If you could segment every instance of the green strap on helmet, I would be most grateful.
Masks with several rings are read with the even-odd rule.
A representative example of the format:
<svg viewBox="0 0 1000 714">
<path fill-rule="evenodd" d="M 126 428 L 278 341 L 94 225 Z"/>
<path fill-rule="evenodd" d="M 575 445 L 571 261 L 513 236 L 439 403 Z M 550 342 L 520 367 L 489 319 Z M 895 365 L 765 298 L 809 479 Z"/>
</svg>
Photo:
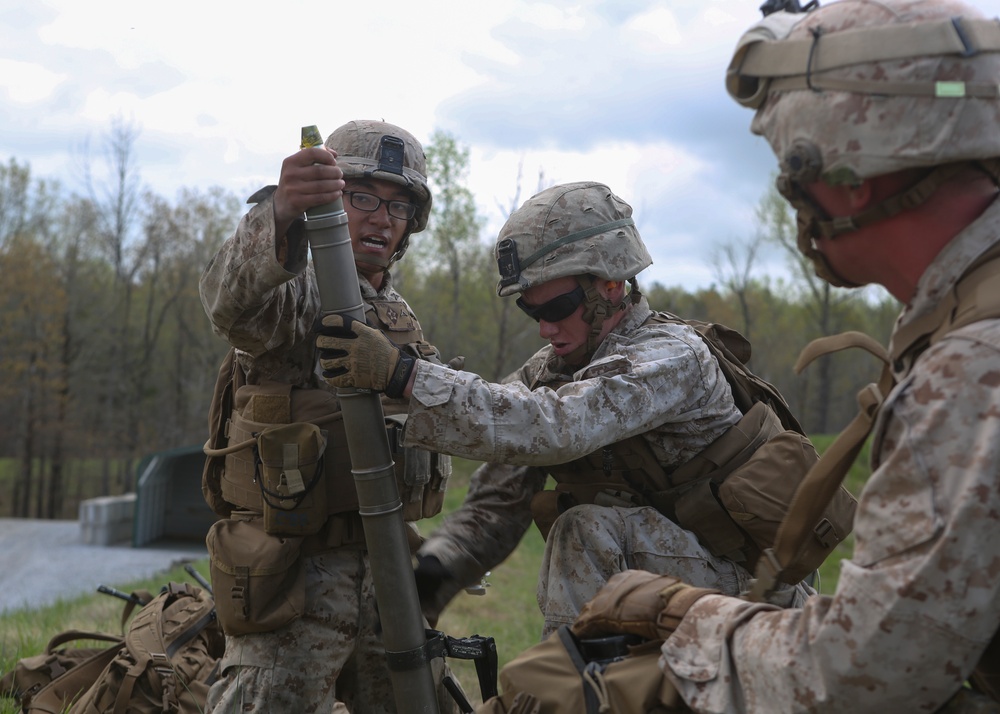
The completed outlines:
<svg viewBox="0 0 1000 714">
<path fill-rule="evenodd" d="M 561 246 L 596 235 L 627 226 L 634 226 L 634 219 L 628 217 L 572 233 L 548 244 L 520 262 L 520 267 L 523 269 L 545 255 Z"/>
</svg>

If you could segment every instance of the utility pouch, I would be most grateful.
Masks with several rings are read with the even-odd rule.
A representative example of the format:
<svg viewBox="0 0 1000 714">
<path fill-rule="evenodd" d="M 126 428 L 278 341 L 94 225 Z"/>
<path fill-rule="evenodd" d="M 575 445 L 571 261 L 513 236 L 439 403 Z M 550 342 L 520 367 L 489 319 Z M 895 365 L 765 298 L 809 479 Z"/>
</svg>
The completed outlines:
<svg viewBox="0 0 1000 714">
<path fill-rule="evenodd" d="M 206 539 L 216 609 L 219 621 L 228 636 L 273 631 L 293 621 L 302 615 L 305 607 L 305 569 L 301 549 L 303 537 L 282 537 L 266 533 L 261 519 L 247 520 L 237 517 L 216 521 L 210 529 Z"/>
<path fill-rule="evenodd" d="M 699 539 L 714 555 L 729 557 L 752 571 L 762 552 L 773 546 L 778 529 L 802 480 L 819 457 L 809 439 L 797 431 L 784 429 L 775 411 L 758 401 L 739 423 L 690 462 L 673 473 L 674 479 L 682 474 L 680 490 L 673 507 L 677 522 L 697 535 Z M 794 584 L 816 569 L 852 529 L 856 500 L 842 486 L 813 530 L 813 537 L 797 562 L 788 565 L 781 580 Z M 656 496 L 673 495 L 665 492 Z"/>
<path fill-rule="evenodd" d="M 407 417 L 405 413 L 387 414 L 385 416 L 386 429 L 403 507 L 403 517 L 405 521 L 414 521 L 432 517 L 442 510 L 445 492 L 452 473 L 451 457 L 412 447 L 403 447 L 400 442 Z"/>
<path fill-rule="evenodd" d="M 757 549 L 762 550 L 773 547 L 778 530 L 805 475 L 819 457 L 808 439 L 797 432 L 786 430 L 772 437 L 753 454 L 746 464 L 734 471 L 718 488 L 718 499 L 734 522 L 749 535 Z M 796 583 L 816 569 L 851 531 L 857 501 L 842 485 L 823 513 L 823 517 L 813 530 L 813 538 L 801 549 L 799 561 L 787 564 L 781 580 Z"/>
<path fill-rule="evenodd" d="M 323 460 L 327 439 L 319 427 L 312 423 L 298 422 L 270 427 L 259 433 L 255 449 L 256 477 L 261 493 L 264 529 L 270 535 L 302 536 L 314 534 L 321 529 L 327 518 L 326 485 L 323 468 Z"/>
<path fill-rule="evenodd" d="M 505 665 L 499 675 L 501 694 L 488 700 L 475 711 L 485 714 L 552 714 L 559 712 L 594 714 L 601 712 L 638 712 L 664 714 L 671 712 L 690 712 L 659 667 L 661 641 L 644 642 L 633 646 L 629 641 L 581 641 L 564 625 L 544 641 L 526 650 Z"/>
<path fill-rule="evenodd" d="M 405 521 L 415 521 L 433 516 L 440 512 L 443 506 L 446 487 L 451 475 L 451 457 L 411 447 L 403 449 L 404 456 L 403 479 L 400 496 L 404 499 L 403 508 L 403 516 Z"/>
</svg>

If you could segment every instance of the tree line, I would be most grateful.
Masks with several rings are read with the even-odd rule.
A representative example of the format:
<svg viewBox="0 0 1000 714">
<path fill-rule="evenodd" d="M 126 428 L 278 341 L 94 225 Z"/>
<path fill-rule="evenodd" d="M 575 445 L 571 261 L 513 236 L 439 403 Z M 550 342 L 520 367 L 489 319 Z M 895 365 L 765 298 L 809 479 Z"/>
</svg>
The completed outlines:
<svg viewBox="0 0 1000 714">
<path fill-rule="evenodd" d="M 17 516 L 66 517 L 73 482 L 83 462 L 99 474 L 99 494 L 129 491 L 139 459 L 153 452 L 205 442 L 208 405 L 227 344 L 213 333 L 198 296 L 198 281 L 203 268 L 246 211 L 245 198 L 217 188 L 183 188 L 172 201 L 144 187 L 135 161 L 136 127 L 115 120 L 105 140 L 101 181 L 86 166 L 78 189 L 71 191 L 56 181 L 33 176 L 29 165 L 12 158 L 0 168 L 0 405 L 0 457 L 14 464 L 14 475 L 0 495 L 1 511 Z M 693 292 L 638 279 L 653 308 L 696 320 L 720 322 L 740 331 L 753 342 L 752 370 L 781 389 L 809 433 L 834 433 L 855 414 L 855 393 L 878 373 L 868 355 L 846 353 L 825 358 L 798 377 L 791 370 L 801 347 L 813 338 L 850 329 L 864 331 L 885 343 L 899 307 L 892 299 L 835 289 L 818 280 L 794 249 L 794 217 L 774 190 L 765 190 L 753 235 L 718 248 L 715 285 Z M 438 131 L 426 146 L 434 203 L 427 231 L 413 237 L 407 254 L 394 269 L 395 284 L 417 313 L 426 334 L 446 359 L 463 355 L 466 368 L 494 381 L 508 374 L 542 345 L 535 323 L 518 312 L 513 300 L 497 298 L 493 237 L 484 235 L 474 196 L 467 187 L 468 151 L 453 135 Z M 778 281 L 756 270 L 758 250 L 769 242 L 786 248 L 797 277 Z M 515 177 L 508 213 L 521 203 L 521 178 Z M 542 176 L 529 194 L 545 187 Z"/>
</svg>

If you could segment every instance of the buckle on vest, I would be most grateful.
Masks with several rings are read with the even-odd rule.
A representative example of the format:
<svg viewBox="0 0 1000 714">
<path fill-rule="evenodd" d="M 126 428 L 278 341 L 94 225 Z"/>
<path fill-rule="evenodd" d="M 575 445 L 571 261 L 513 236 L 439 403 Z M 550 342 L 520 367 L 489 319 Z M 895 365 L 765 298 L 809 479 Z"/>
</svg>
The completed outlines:
<svg viewBox="0 0 1000 714">
<path fill-rule="evenodd" d="M 824 548 L 833 548 L 839 541 L 839 540 L 832 524 L 828 519 L 823 518 L 814 529 L 813 534 Z"/>
</svg>

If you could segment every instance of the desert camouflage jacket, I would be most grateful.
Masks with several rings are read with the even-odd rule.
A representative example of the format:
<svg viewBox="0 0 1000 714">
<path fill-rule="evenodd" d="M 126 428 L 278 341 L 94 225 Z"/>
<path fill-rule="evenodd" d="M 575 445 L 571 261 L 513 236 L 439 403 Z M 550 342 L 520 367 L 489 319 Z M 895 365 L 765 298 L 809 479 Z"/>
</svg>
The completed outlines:
<svg viewBox="0 0 1000 714">
<path fill-rule="evenodd" d="M 741 418 L 724 375 L 703 341 L 690 326 L 644 323 L 651 311 L 643 298 L 601 344 L 588 365 L 572 375 L 553 375 L 558 362 L 549 346 L 542 349 L 502 384 L 491 384 L 473 374 L 422 362 L 417 366 L 404 442 L 408 446 L 435 447 L 442 451 L 489 463 L 475 474 L 464 507 L 450 516 L 421 549 L 421 553 L 437 555 L 459 580 L 475 578 L 510 554 L 530 524 L 529 499 L 544 485 L 546 465 L 567 462 L 634 435 L 643 434 L 662 465 L 669 470 L 687 462 Z M 543 387 L 532 390 L 528 385 L 553 381 L 556 376 L 570 383 L 556 390 Z"/>
<path fill-rule="evenodd" d="M 697 712 L 742 712 L 776 714 L 784 712 L 933 712 L 953 695 L 969 675 L 1000 624 L 1000 320 L 990 318 L 953 331 L 923 353 L 886 400 L 875 427 L 872 450 L 873 474 L 860 496 L 854 531 L 856 541 L 852 560 L 843 562 L 835 595 L 812 597 L 802 609 L 778 610 L 732 598 L 710 596 L 698 601 L 663 647 L 662 665 L 685 699 Z M 968 266 L 1000 237 L 1000 200 L 947 246 L 921 278 L 916 295 L 897 320 L 897 330 L 934 308 Z"/>
<path fill-rule="evenodd" d="M 247 374 L 248 384 L 264 378 L 304 387 L 329 388 L 322 378 L 315 354 L 315 328 L 321 316 L 320 298 L 314 271 L 309 261 L 308 244 L 300 223 L 295 223 L 288 233 L 288 254 L 284 266 L 276 259 L 272 199 L 270 195 L 248 211 L 233 234 L 211 260 L 202 275 L 199 288 L 203 305 L 216 333 L 237 348 L 240 361 Z M 381 289 L 376 290 L 359 274 L 362 296 L 370 313 L 373 303 L 395 303 L 401 306 L 399 311 L 382 311 L 370 321 L 385 330 L 386 314 L 415 327 L 414 334 L 421 338 L 419 325 L 412 311 L 392 285 L 391 274 L 386 273 Z"/>
</svg>

